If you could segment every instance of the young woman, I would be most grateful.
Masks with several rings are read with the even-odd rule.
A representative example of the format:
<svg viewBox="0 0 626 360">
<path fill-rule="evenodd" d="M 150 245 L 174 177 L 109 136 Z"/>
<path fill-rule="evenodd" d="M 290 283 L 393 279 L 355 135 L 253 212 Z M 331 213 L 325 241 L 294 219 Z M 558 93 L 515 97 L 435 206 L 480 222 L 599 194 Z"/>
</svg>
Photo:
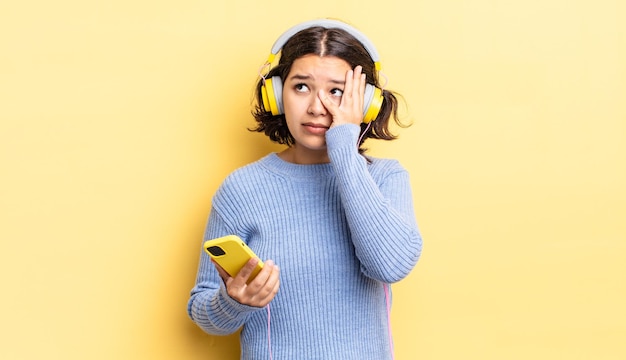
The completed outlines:
<svg viewBox="0 0 626 360">
<path fill-rule="evenodd" d="M 397 101 L 393 93 L 380 88 L 378 55 L 372 44 L 358 31 L 345 23 L 331 20 L 317 20 L 292 27 L 276 41 L 268 62 L 281 50 L 279 63 L 258 81 L 255 117 L 258 125 L 252 130 L 264 133 L 273 141 L 287 145 L 283 152 L 268 155 L 230 174 L 215 194 L 204 236 L 205 240 L 231 234 L 238 235 L 265 263 L 262 271 L 248 284 L 248 279 L 257 260 L 251 260 L 234 278 L 228 275 L 205 254 L 201 255 L 196 284 L 192 290 L 188 306 L 189 316 L 209 334 L 231 334 L 241 329 L 241 359 L 330 359 L 381 360 L 394 358 L 389 326 L 390 284 L 405 278 L 415 265 L 421 252 L 422 242 L 415 219 L 408 173 L 397 161 L 365 156 L 361 144 L 368 138 L 391 140 L 395 138 L 389 131 L 390 119 L 397 121 Z"/>
</svg>

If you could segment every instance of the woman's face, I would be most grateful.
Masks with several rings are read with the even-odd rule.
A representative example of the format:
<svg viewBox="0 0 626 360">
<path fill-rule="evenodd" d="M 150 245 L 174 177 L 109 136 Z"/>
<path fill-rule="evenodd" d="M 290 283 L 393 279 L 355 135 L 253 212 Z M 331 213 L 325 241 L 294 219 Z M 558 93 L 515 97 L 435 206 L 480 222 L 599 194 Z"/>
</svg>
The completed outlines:
<svg viewBox="0 0 626 360">
<path fill-rule="evenodd" d="M 345 60 L 332 56 L 321 56 L 310 54 L 297 59 L 293 63 L 283 85 L 283 103 L 287 125 L 296 143 L 282 154 L 289 157 L 289 161 L 299 163 L 323 163 L 329 161 L 326 149 L 325 135 L 332 122 L 332 118 L 322 103 L 318 95 L 321 90 L 339 105 L 345 84 L 346 74 L 351 68 Z"/>
</svg>

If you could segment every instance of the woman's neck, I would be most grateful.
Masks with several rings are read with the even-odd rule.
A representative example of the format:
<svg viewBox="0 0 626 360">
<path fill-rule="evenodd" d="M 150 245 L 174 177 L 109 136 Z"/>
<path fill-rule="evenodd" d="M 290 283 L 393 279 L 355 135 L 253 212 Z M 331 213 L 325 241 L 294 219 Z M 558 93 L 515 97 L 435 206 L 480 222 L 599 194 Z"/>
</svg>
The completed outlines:
<svg viewBox="0 0 626 360">
<path fill-rule="evenodd" d="M 286 149 L 277 155 L 283 160 L 291 163 L 304 165 L 319 164 L 329 163 L 330 161 L 326 149 L 321 150 L 317 150 L 305 149 L 297 146 L 297 144 Z"/>
</svg>

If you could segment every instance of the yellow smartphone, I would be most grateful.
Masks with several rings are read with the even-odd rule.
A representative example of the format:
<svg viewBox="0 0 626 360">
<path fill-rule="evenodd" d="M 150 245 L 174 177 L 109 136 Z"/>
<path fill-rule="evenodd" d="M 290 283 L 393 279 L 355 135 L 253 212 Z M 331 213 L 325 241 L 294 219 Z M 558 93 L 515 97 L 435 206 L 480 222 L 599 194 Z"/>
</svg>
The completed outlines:
<svg viewBox="0 0 626 360">
<path fill-rule="evenodd" d="M 237 235 L 228 235 L 223 237 L 206 241 L 203 246 L 208 255 L 232 277 L 235 277 L 246 263 L 252 258 L 259 258 Z M 258 263 L 249 278 L 248 282 L 252 281 L 263 267 L 263 262 L 259 259 Z"/>
</svg>

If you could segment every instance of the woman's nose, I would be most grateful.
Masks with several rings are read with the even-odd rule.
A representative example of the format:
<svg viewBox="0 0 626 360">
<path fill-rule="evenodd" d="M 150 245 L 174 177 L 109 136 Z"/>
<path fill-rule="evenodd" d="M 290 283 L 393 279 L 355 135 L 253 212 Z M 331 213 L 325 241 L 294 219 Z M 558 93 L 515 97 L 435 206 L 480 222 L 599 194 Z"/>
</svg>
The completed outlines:
<svg viewBox="0 0 626 360">
<path fill-rule="evenodd" d="M 321 116 L 326 115 L 327 110 L 326 109 L 322 103 L 320 99 L 318 94 L 312 94 L 311 98 L 307 112 L 311 115 L 317 116 Z"/>
</svg>

